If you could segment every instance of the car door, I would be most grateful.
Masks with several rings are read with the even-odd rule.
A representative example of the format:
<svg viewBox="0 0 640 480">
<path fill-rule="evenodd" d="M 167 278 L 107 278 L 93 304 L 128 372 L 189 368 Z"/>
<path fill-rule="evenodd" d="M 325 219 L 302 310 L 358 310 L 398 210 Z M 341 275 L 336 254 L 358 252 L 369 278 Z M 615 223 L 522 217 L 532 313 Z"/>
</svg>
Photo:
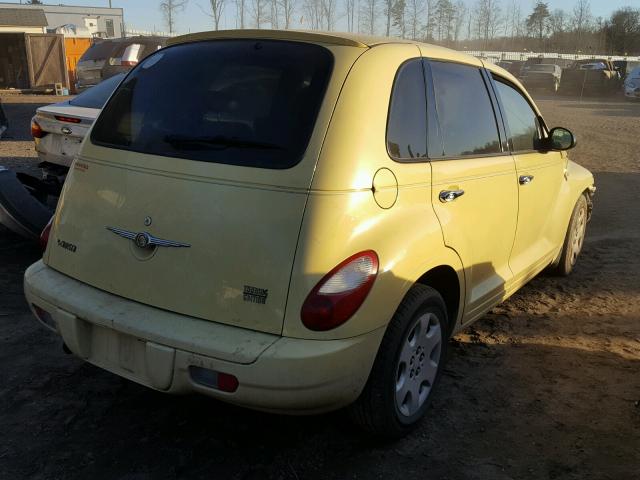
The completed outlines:
<svg viewBox="0 0 640 480">
<path fill-rule="evenodd" d="M 432 162 L 432 204 L 441 225 L 445 245 L 458 252 L 464 267 L 466 293 L 463 322 L 472 321 L 505 297 L 505 284 L 511 280 L 512 274 L 509 265 L 509 258 L 514 239 L 517 217 L 517 187 L 513 180 L 515 175 L 515 163 L 500 132 L 502 125 L 497 120 L 497 109 L 493 101 L 488 78 L 480 66 L 436 61 L 427 62 L 431 102 L 436 110 L 439 144 L 429 143 L 429 156 Z M 435 127 L 431 121 L 428 128 Z"/>
<path fill-rule="evenodd" d="M 504 118 L 510 145 L 516 166 L 516 179 L 515 183 L 518 187 L 518 219 L 515 238 L 510 260 L 510 265 L 514 275 L 514 287 L 536 274 L 552 261 L 564 236 L 565 225 L 559 221 L 560 216 L 559 206 L 557 201 L 564 178 L 564 172 L 566 165 L 566 157 L 559 152 L 550 151 L 544 152 L 539 150 L 540 138 L 543 133 L 538 114 L 522 91 L 515 85 L 500 77 L 494 76 L 494 85 Z"/>
</svg>

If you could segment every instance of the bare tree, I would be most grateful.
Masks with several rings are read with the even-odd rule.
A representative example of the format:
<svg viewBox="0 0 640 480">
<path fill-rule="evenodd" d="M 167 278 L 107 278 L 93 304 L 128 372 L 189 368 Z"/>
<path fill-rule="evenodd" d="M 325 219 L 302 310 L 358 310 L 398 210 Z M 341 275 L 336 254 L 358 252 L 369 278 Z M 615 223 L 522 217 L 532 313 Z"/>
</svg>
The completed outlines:
<svg viewBox="0 0 640 480">
<path fill-rule="evenodd" d="M 454 38 L 453 38 L 456 43 L 460 40 L 460 36 L 465 19 L 468 10 L 466 5 L 463 0 L 458 0 L 456 3 L 454 8 L 455 10 Z"/>
<path fill-rule="evenodd" d="M 284 26 L 285 29 L 289 29 L 291 27 L 291 23 L 292 19 L 295 9 L 296 0 L 277 0 L 282 13 L 283 14 Z"/>
<path fill-rule="evenodd" d="M 321 17 L 322 19 L 321 24 L 325 30 L 329 31 L 333 30 L 335 25 L 336 19 L 336 0 L 320 0 L 321 10 Z"/>
<path fill-rule="evenodd" d="M 424 6 L 424 0 L 409 0 L 408 9 L 408 33 L 411 39 L 417 40 L 421 29 L 420 20 L 423 14 Z"/>
<path fill-rule="evenodd" d="M 266 16 L 265 7 L 266 0 L 251 0 L 251 12 L 253 24 L 256 28 L 260 29 L 265 22 L 267 21 Z"/>
<path fill-rule="evenodd" d="M 304 0 L 303 8 L 304 14 L 302 18 L 301 23 L 306 23 L 309 28 L 316 30 L 320 29 L 321 23 L 323 17 L 321 0 Z"/>
<path fill-rule="evenodd" d="M 431 40 L 434 38 L 435 22 L 435 18 L 436 0 L 426 0 L 426 14 L 425 35 L 424 35 L 427 40 Z"/>
<path fill-rule="evenodd" d="M 245 28 L 245 12 L 246 0 L 235 0 L 236 8 L 236 27 L 243 29 Z"/>
<path fill-rule="evenodd" d="M 405 38 L 407 33 L 406 14 L 406 0 L 394 0 L 394 2 L 391 10 L 392 24 L 395 27 L 398 34 L 401 38 Z"/>
<path fill-rule="evenodd" d="M 206 15 L 212 18 L 214 23 L 214 29 L 219 30 L 220 23 L 226 0 L 210 0 L 210 3 L 212 14 L 210 14 L 203 9 L 200 5 L 198 5 L 202 12 Z"/>
<path fill-rule="evenodd" d="M 572 22 L 571 20 L 574 33 L 574 45 L 576 50 L 579 49 L 582 44 L 583 39 L 590 26 L 592 18 L 590 8 L 590 4 L 588 0 L 578 0 L 573 10 Z"/>
<path fill-rule="evenodd" d="M 269 0 L 269 21 L 271 25 L 271 28 L 275 29 L 279 29 L 279 5 L 278 0 Z"/>
<path fill-rule="evenodd" d="M 478 38 L 482 38 L 484 42 L 483 49 L 487 46 L 489 41 L 495 37 L 502 21 L 501 10 L 498 0 L 478 0 L 475 5 L 473 14 L 475 18 L 475 32 Z"/>
<path fill-rule="evenodd" d="M 355 29 L 355 20 L 356 0 L 345 0 L 345 12 L 347 20 L 347 30 L 352 33 Z"/>
<path fill-rule="evenodd" d="M 160 9 L 163 15 L 169 33 L 175 33 L 176 17 L 178 12 L 183 11 L 186 7 L 188 0 L 163 0 L 160 4 Z"/>
<path fill-rule="evenodd" d="M 360 21 L 360 29 L 365 33 L 372 35 L 375 33 L 375 25 L 376 15 L 378 8 L 378 0 L 363 0 L 361 4 L 359 19 Z"/>
</svg>

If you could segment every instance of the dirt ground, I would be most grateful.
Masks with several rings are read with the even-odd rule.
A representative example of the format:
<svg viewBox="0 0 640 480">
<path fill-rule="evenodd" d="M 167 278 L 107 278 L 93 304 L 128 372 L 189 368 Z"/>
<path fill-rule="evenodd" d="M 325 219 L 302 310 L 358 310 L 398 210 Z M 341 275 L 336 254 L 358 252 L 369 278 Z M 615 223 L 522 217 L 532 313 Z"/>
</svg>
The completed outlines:
<svg viewBox="0 0 640 480">
<path fill-rule="evenodd" d="M 27 310 L 22 291 L 22 273 L 40 255 L 36 247 L 0 228 L 0 479 L 42 478 L 143 480 L 160 478 L 283 479 L 407 478 L 438 479 L 640 479 L 640 105 L 617 101 L 576 100 L 545 97 L 538 102 L 550 126 L 563 125 L 575 131 L 580 143 L 570 157 L 594 171 L 598 188 L 593 216 L 583 254 L 571 278 L 560 279 L 542 275 L 465 332 L 452 339 L 448 366 L 427 418 L 413 434 L 395 443 L 376 443 L 353 428 L 341 413 L 305 418 L 293 418 L 256 413 L 197 396 L 174 397 L 155 392 L 101 370 L 63 353 L 60 340 L 40 327 Z M 33 169 L 34 155 L 27 124 L 36 106 L 53 101 L 49 97 L 3 97 L 10 122 L 9 139 L 0 141 L 0 165 Z"/>
</svg>

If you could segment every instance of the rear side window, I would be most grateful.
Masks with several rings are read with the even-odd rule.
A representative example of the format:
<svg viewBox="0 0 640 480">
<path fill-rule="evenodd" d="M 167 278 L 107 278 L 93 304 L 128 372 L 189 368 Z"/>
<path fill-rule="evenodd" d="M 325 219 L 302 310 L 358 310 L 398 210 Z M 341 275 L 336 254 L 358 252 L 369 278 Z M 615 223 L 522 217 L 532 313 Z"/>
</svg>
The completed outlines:
<svg viewBox="0 0 640 480">
<path fill-rule="evenodd" d="M 494 154 L 501 152 L 500 142 L 496 120 L 491 101 L 480 70 L 475 67 L 452 63 L 440 62 L 431 62 L 431 67 L 436 105 L 442 138 L 445 157 L 454 157 L 474 155 Z"/>
<path fill-rule="evenodd" d="M 391 157 L 398 160 L 425 157 L 427 152 L 427 132 L 425 83 L 422 62 L 420 58 L 405 63 L 400 68 L 396 76 L 393 87 L 389 112 L 387 131 L 387 148 Z"/>
<path fill-rule="evenodd" d="M 513 87 L 497 80 L 495 85 L 503 107 L 509 132 L 510 147 L 514 152 L 536 150 L 538 145 L 539 133 L 537 115 L 523 95 Z"/>
<path fill-rule="evenodd" d="M 91 136 L 91 142 L 109 147 L 190 160 L 266 168 L 288 168 L 299 162 L 308 144 L 333 66 L 333 56 L 326 48 L 316 45 L 285 41 L 219 40 L 181 44 L 161 50 L 148 57 L 133 70 L 118 88 L 97 120 Z"/>
<path fill-rule="evenodd" d="M 81 107 L 98 109 L 102 109 L 102 108 L 112 93 L 125 76 L 125 73 L 120 73 L 109 78 L 81 93 L 71 100 L 69 102 L 70 105 Z"/>
</svg>

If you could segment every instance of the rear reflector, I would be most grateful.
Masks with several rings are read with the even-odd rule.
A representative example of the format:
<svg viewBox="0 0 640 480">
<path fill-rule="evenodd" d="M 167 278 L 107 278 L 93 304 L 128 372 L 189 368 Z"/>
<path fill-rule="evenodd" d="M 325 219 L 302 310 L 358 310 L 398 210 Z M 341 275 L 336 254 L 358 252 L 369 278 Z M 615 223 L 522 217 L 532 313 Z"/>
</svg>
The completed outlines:
<svg viewBox="0 0 640 480">
<path fill-rule="evenodd" d="M 55 115 L 54 118 L 59 121 L 63 122 L 76 123 L 80 123 L 81 121 L 80 119 L 72 117 L 63 116 Z"/>
<path fill-rule="evenodd" d="M 55 321 L 50 313 L 38 306 L 32 303 L 32 307 L 37 319 L 42 323 L 48 328 L 54 331 L 58 330 L 57 329 Z"/>
<path fill-rule="evenodd" d="M 204 368 L 195 366 L 189 366 L 189 372 L 193 381 L 204 386 L 226 392 L 231 393 L 237 390 L 239 383 L 237 378 L 233 375 Z"/>
</svg>

